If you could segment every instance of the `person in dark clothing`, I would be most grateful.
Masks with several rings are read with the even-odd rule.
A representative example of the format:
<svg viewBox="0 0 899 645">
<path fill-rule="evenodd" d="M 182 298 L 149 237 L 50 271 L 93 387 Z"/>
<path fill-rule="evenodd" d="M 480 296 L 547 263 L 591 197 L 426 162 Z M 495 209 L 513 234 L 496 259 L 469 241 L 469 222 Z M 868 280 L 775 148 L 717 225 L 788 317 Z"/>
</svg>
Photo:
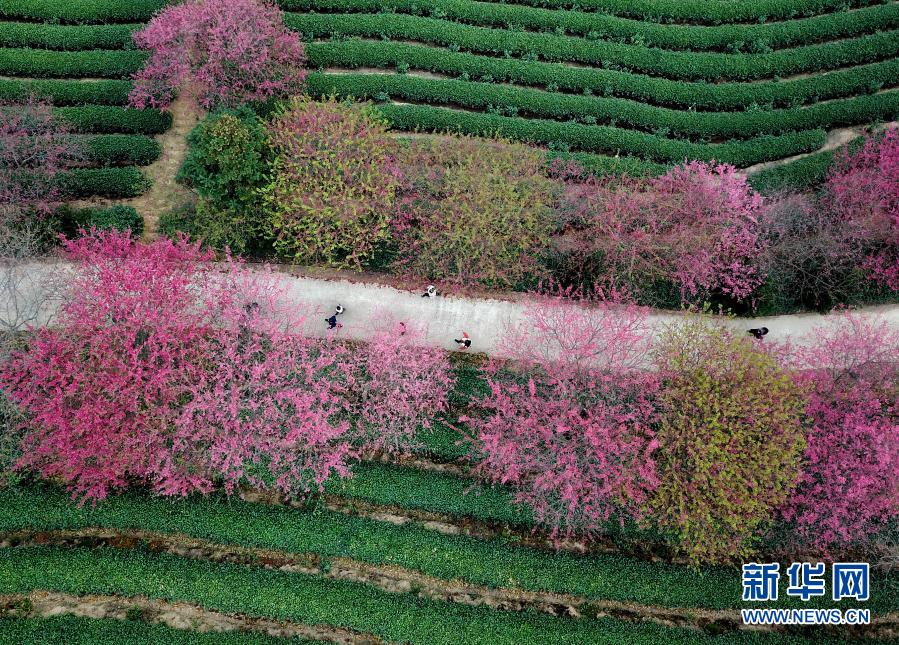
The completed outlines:
<svg viewBox="0 0 899 645">
<path fill-rule="evenodd" d="M 748 333 L 760 341 L 769 331 L 767 327 L 763 327 L 759 328 L 748 329 Z"/>
<path fill-rule="evenodd" d="M 331 330 L 342 327 L 342 325 L 337 322 L 337 314 L 334 314 L 330 317 L 325 319 L 328 324 L 328 329 Z"/>
<path fill-rule="evenodd" d="M 460 351 L 464 351 L 471 347 L 472 342 L 467 332 L 463 331 L 461 339 L 453 339 L 459 346 Z"/>
</svg>

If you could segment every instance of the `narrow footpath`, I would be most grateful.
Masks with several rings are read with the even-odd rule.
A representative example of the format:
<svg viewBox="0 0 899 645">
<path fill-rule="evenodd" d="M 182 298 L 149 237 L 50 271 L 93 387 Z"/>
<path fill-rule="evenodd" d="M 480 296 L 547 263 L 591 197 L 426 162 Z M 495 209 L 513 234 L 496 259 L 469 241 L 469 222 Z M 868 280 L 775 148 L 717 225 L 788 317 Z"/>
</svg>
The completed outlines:
<svg viewBox="0 0 899 645">
<path fill-rule="evenodd" d="M 338 319 L 342 326 L 336 333 L 341 337 L 365 341 L 384 326 L 402 321 L 423 331 L 421 345 L 456 350 L 455 340 L 464 330 L 472 340 L 471 352 L 483 352 L 501 357 L 501 340 L 510 325 L 516 326 L 527 322 L 527 302 L 524 294 L 505 300 L 442 295 L 435 298 L 421 297 L 427 285 L 414 292 L 401 290 L 390 286 L 337 279 L 298 276 L 276 271 L 275 276 L 283 290 L 287 306 L 293 307 L 306 316 L 306 334 L 322 336 L 328 333 L 325 318 L 333 314 L 338 304 L 346 310 Z M 725 319 L 725 324 L 737 330 L 763 327 L 770 329 L 765 341 L 790 341 L 799 343 L 813 330 L 838 323 L 839 316 L 830 314 L 805 313 L 770 317 Z M 884 320 L 893 328 L 899 329 L 899 304 L 867 307 L 858 311 L 865 317 Z M 21 284 L 38 285 L 47 273 L 65 268 L 66 264 L 49 262 L 28 265 L 28 281 Z M 676 321 L 683 315 L 677 312 L 655 311 L 648 316 L 647 324 L 657 333 L 666 325 Z M 11 311 L 15 303 L 0 302 L 0 317 Z M 52 318 L 53 309 L 48 307 L 40 317 L 40 325 Z"/>
</svg>

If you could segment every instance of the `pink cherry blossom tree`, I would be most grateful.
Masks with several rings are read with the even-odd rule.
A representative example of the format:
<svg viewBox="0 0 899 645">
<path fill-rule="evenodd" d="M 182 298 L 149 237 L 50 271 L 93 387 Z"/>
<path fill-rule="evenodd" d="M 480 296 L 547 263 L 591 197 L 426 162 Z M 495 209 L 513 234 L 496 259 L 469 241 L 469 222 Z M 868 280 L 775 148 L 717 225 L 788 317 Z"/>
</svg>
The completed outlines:
<svg viewBox="0 0 899 645">
<path fill-rule="evenodd" d="M 663 176 L 645 180 L 627 179 L 571 181 L 559 212 L 566 229 L 560 239 L 561 247 L 568 253 L 572 280 L 590 283 L 594 281 L 627 289 L 642 301 L 651 304 L 672 304 L 654 301 L 653 289 L 665 284 L 672 284 L 684 302 L 700 301 L 710 295 L 719 294 L 737 301 L 747 301 L 765 278 L 756 263 L 762 247 L 759 225 L 763 200 L 730 165 L 714 165 L 693 161 L 674 168 Z"/>
<path fill-rule="evenodd" d="M 65 482 L 76 496 L 97 500 L 135 480 L 149 482 L 161 495 L 209 491 L 222 478 L 229 490 L 241 482 L 272 486 L 288 494 L 302 494 L 334 473 L 346 476 L 350 447 L 346 438 L 346 407 L 338 375 L 340 351 L 331 344 L 297 336 L 301 320 L 287 318 L 278 305 L 277 282 L 269 276 L 248 273 L 235 263 L 220 273 L 199 246 L 185 241 L 159 240 L 147 246 L 115 231 L 93 234 L 64 244 L 77 266 L 54 328 L 41 328 L 29 344 L 0 369 L 0 383 L 29 417 L 19 467 Z"/>
<path fill-rule="evenodd" d="M 851 223 L 852 237 L 865 242 L 870 251 L 864 265 L 872 279 L 899 292 L 899 127 L 893 126 L 883 133 L 867 137 L 861 148 L 853 153 L 846 151 L 837 157 L 825 186 L 826 206 Z"/>
<path fill-rule="evenodd" d="M 384 314 L 379 325 L 371 330 L 366 341 L 357 347 L 355 376 L 349 385 L 353 404 L 357 439 L 366 451 L 406 452 L 417 445 L 416 434 L 421 430 L 429 429 L 435 417 L 448 409 L 448 396 L 453 384 L 448 356 L 444 350 L 420 346 L 424 330 L 416 325 L 397 321 Z"/>
<path fill-rule="evenodd" d="M 51 104 L 32 97 L 22 102 L 0 102 L 0 213 L 5 224 L 26 214 L 47 215 L 62 199 L 57 180 L 59 173 L 76 163 L 81 156 L 71 137 L 68 126 L 54 117 Z"/>
<path fill-rule="evenodd" d="M 788 360 L 801 371 L 799 377 L 809 391 L 805 414 L 809 424 L 804 464 L 798 488 L 781 508 L 782 515 L 795 529 L 793 547 L 813 547 L 823 552 L 852 545 L 863 545 L 882 529 L 884 521 L 899 519 L 899 406 L 899 332 L 884 321 L 872 320 L 844 311 L 838 324 L 817 331 Z"/>
<path fill-rule="evenodd" d="M 492 359 L 487 368 L 488 395 L 480 402 L 481 413 L 465 419 L 471 426 L 473 453 L 477 472 L 488 479 L 513 487 L 516 502 L 533 510 L 536 519 L 558 536 L 600 532 L 613 515 L 619 520 L 640 517 L 649 493 L 657 484 L 653 454 L 655 448 L 654 427 L 657 415 L 653 401 L 659 383 L 654 373 L 636 368 L 646 360 L 650 339 L 645 309 L 601 299 L 588 299 L 586 307 L 575 307 L 564 294 L 536 296 L 529 304 L 524 322 L 507 330 L 503 353 L 514 358 L 510 364 Z"/>
<path fill-rule="evenodd" d="M 306 74 L 304 50 L 298 34 L 285 28 L 281 11 L 268 0 L 187 0 L 165 8 L 143 29 L 134 35 L 137 46 L 150 52 L 150 57 L 143 69 L 134 75 L 135 87 L 130 97 L 132 106 L 164 108 L 170 104 L 179 89 L 187 83 L 204 108 L 236 107 L 243 103 L 301 92 Z"/>
</svg>

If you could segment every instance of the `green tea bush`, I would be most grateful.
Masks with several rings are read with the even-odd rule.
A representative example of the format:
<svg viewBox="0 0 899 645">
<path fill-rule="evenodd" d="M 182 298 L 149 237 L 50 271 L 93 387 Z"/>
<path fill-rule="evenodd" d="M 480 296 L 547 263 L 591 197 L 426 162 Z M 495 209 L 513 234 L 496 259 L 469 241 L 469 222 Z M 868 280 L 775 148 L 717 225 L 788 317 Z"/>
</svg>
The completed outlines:
<svg viewBox="0 0 899 645">
<path fill-rule="evenodd" d="M 92 105 L 54 108 L 54 115 L 68 123 L 73 131 L 84 133 L 121 133 L 153 135 L 163 133 L 171 127 L 172 117 L 170 113 L 152 109 L 137 109 L 114 106 Z"/>
<path fill-rule="evenodd" d="M 106 230 L 113 229 L 121 231 L 130 230 L 133 235 L 140 236 L 143 231 L 143 217 L 139 215 L 134 207 L 122 205 L 116 205 L 106 208 L 91 208 L 75 209 L 67 206 L 60 209 L 57 213 L 62 222 L 64 233 L 69 237 L 76 235 L 81 228 L 88 232 L 91 228 Z"/>
<path fill-rule="evenodd" d="M 144 193 L 149 187 L 150 183 L 136 167 L 128 166 L 126 167 L 96 168 L 81 168 L 68 171 L 59 175 L 59 181 L 60 189 L 65 196 L 71 198 L 78 198 L 96 196 L 119 198 L 135 197 Z"/>
<path fill-rule="evenodd" d="M 110 50 L 128 48 L 131 43 L 131 33 L 138 25 L 109 25 L 67 26 L 38 23 L 0 23 L 0 47 L 32 47 L 41 49 L 64 50 L 76 51 L 80 50 L 101 49 Z"/>
<path fill-rule="evenodd" d="M 676 534 L 675 546 L 697 562 L 723 562 L 743 558 L 752 552 L 752 539 L 758 529 L 772 518 L 776 508 L 785 500 L 799 480 L 801 460 L 806 444 L 801 423 L 804 400 L 798 385 L 771 354 L 756 346 L 747 335 L 733 335 L 721 326 L 692 317 L 665 330 L 656 349 L 656 365 L 665 380 L 659 395 L 662 409 L 658 433 L 657 469 L 660 482 L 648 507 L 659 526 Z"/>
<path fill-rule="evenodd" d="M 763 42 L 772 49 L 791 47 L 826 40 L 849 37 L 899 26 L 899 8 L 894 4 L 876 5 L 850 13 L 843 12 L 773 23 L 715 26 L 675 25 L 641 22 L 609 15 L 575 10 L 560 11 L 494 2 L 472 2 L 468 0 L 435 0 L 427 4 L 410 0 L 282 0 L 281 7 L 287 11 L 335 13 L 360 13 L 393 12 L 419 16 L 440 15 L 447 19 L 477 26 L 504 28 L 511 24 L 532 31 L 552 32 L 626 42 L 639 39 L 648 46 L 677 50 L 707 50 L 728 51 L 743 44 Z"/>
<path fill-rule="evenodd" d="M 333 34 L 366 37 L 382 37 L 456 47 L 464 51 L 502 56 L 534 56 L 546 61 L 562 61 L 601 66 L 613 61 L 616 66 L 638 72 L 680 80 L 753 80 L 815 72 L 891 58 L 899 54 L 899 41 L 892 32 L 878 33 L 842 40 L 759 54 L 727 54 L 715 52 L 681 52 L 541 33 L 492 29 L 458 24 L 438 19 L 385 13 L 340 15 L 328 14 L 290 14 L 285 16 L 286 26 L 302 33 L 308 39 L 327 37 Z"/>
<path fill-rule="evenodd" d="M 19 100 L 30 95 L 35 95 L 45 98 L 51 103 L 58 106 L 74 106 L 90 104 L 121 106 L 126 103 L 132 87 L 131 81 L 117 80 L 83 81 L 59 79 L 32 80 L 28 79 L 0 79 L 0 100 Z"/>
<path fill-rule="evenodd" d="M 399 247 L 398 270 L 431 279 L 470 285 L 476 284 L 502 288 L 533 287 L 542 271 L 539 261 L 540 249 L 547 246 L 552 224 L 550 210 L 558 196 L 557 185 L 543 173 L 544 155 L 536 149 L 503 141 L 484 142 L 468 138 L 455 137 L 413 141 L 400 159 L 406 174 L 396 227 Z"/>
<path fill-rule="evenodd" d="M 816 150 L 824 145 L 827 136 L 823 130 L 809 130 L 717 144 L 699 144 L 616 127 L 587 125 L 468 112 L 437 107 L 414 105 L 382 105 L 377 108 L 395 129 L 410 131 L 452 132 L 488 137 L 496 135 L 519 141 L 566 148 L 571 150 L 627 154 L 658 162 L 678 163 L 686 159 L 709 161 L 714 160 L 742 167 Z"/>
<path fill-rule="evenodd" d="M 387 132 L 386 123 L 367 107 L 339 102 L 334 98 L 319 103 L 306 98 L 295 98 L 273 118 L 270 128 L 271 144 L 274 156 L 270 183 L 261 190 L 267 213 L 267 228 L 279 256 L 302 263 L 322 262 L 335 266 L 359 269 L 373 257 L 379 245 L 387 240 L 396 189 L 399 184 L 399 173 L 393 157 L 395 144 Z"/>
<path fill-rule="evenodd" d="M 98 135 L 85 137 L 83 149 L 87 160 L 93 164 L 107 166 L 128 165 L 147 166 L 158 158 L 161 152 L 160 145 L 153 139 L 145 136 L 135 135 Z"/>
<path fill-rule="evenodd" d="M 666 130 L 673 136 L 695 139 L 737 139 L 795 131 L 891 120 L 899 113 L 899 92 L 860 96 L 801 108 L 716 113 L 677 110 L 649 105 L 625 99 L 563 94 L 499 84 L 473 82 L 450 79 L 431 79 L 405 75 L 351 74 L 332 74 L 312 73 L 307 78 L 308 91 L 313 95 L 338 95 L 363 99 L 376 99 L 384 95 L 416 103 L 443 105 L 447 104 L 482 111 L 498 106 L 514 109 L 518 115 L 559 120 L 575 119 L 584 122 L 587 116 L 603 124 L 615 122 L 643 131 Z"/>
<path fill-rule="evenodd" d="M 780 0 L 748 0 L 737 3 L 727 0 L 514 0 L 510 3 L 556 9 L 574 9 L 623 16 L 636 19 L 663 23 L 680 22 L 700 24 L 757 23 L 771 21 L 789 20 L 799 17 L 844 11 L 848 8 L 878 4 L 882 0 L 791 0 L 787 2 Z"/>
<path fill-rule="evenodd" d="M 166 4 L 166 0 L 129 0 L 125 3 L 121 0 L 80 0 L 76 3 L 69 0 L 0 0 L 0 17 L 7 19 L 14 19 L 69 23 L 108 22 L 108 23 L 139 22 L 148 20 L 152 15 Z"/>
<path fill-rule="evenodd" d="M 830 71 L 824 75 L 751 83 L 727 82 L 686 82 L 610 69 L 572 67 L 561 64 L 491 57 L 401 42 L 381 42 L 353 38 L 342 41 L 309 43 L 306 50 L 310 68 L 346 67 L 396 68 L 401 63 L 411 68 L 479 80 L 488 76 L 495 82 L 507 82 L 536 87 L 555 87 L 560 91 L 581 93 L 586 89 L 594 94 L 626 97 L 650 104 L 705 110 L 742 111 L 752 104 L 792 107 L 812 102 L 869 93 L 872 86 L 890 87 L 899 83 L 899 60 L 889 60 Z"/>
<path fill-rule="evenodd" d="M 83 77 L 124 78 L 140 69 L 146 58 L 146 53 L 138 51 L 110 51 L 104 50 L 71 52 L 21 48 L 0 49 L 0 73 L 6 76 L 76 78 Z"/>
</svg>

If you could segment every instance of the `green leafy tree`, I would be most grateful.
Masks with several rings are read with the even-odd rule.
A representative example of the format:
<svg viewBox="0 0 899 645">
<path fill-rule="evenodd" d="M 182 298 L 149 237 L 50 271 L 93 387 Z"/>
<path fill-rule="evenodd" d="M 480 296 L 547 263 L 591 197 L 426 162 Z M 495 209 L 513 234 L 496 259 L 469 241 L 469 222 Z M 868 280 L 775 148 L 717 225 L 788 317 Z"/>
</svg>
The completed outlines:
<svg viewBox="0 0 899 645">
<path fill-rule="evenodd" d="M 657 348 L 656 363 L 665 383 L 660 392 L 661 421 L 658 433 L 657 469 L 660 482 L 648 506 L 661 527 L 675 534 L 678 546 L 696 562 L 723 562 L 746 556 L 752 551 L 752 538 L 796 486 L 800 475 L 800 463 L 806 443 L 801 425 L 804 398 L 799 386 L 771 355 L 758 348 L 751 339 L 733 335 L 721 326 L 692 317 L 664 331 Z"/>
<path fill-rule="evenodd" d="M 528 146 L 501 141 L 484 141 L 461 137 L 415 140 L 401 158 L 406 178 L 396 227 L 399 246 L 397 268 L 434 280 L 506 288 L 533 286 L 544 270 L 539 259 L 547 245 L 552 228 L 551 209 L 558 197 L 559 185 L 544 174 L 544 153 Z"/>
<path fill-rule="evenodd" d="M 270 159 L 265 123 L 248 108 L 219 112 L 209 117 L 196 126 L 189 136 L 190 151 L 179 173 L 179 180 L 195 189 L 199 195 L 196 211 L 188 226 L 190 232 L 210 246 L 217 248 L 229 247 L 232 251 L 240 253 L 256 249 L 263 239 L 264 223 L 258 190 L 264 185 Z"/>
<path fill-rule="evenodd" d="M 293 99 L 274 116 L 270 125 L 270 137 L 274 158 L 270 182 L 262 191 L 267 217 L 267 228 L 279 256 L 301 263 L 322 263 L 361 270 L 388 238 L 399 174 L 394 155 L 395 144 L 387 132 L 387 124 L 367 106 L 333 100 L 315 101 L 304 97 Z"/>
</svg>

